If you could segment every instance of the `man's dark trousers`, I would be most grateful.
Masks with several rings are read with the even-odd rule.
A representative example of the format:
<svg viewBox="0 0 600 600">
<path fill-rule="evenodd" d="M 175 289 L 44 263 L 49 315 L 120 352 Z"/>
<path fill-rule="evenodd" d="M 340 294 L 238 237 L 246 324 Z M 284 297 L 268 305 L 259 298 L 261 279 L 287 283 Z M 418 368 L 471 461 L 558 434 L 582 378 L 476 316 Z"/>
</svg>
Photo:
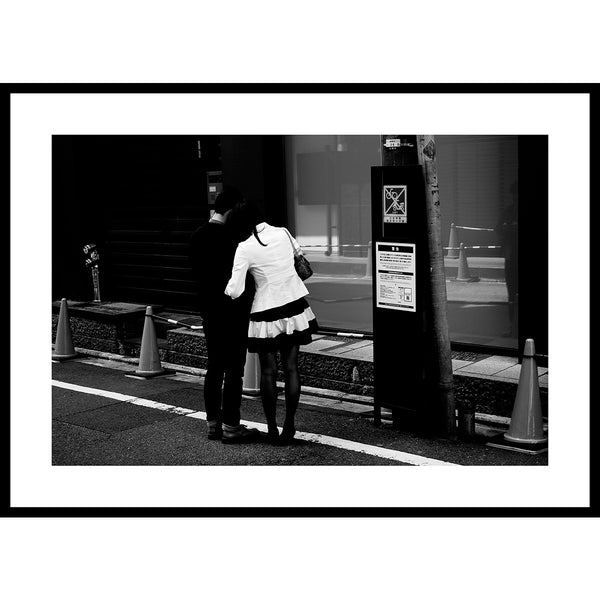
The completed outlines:
<svg viewBox="0 0 600 600">
<path fill-rule="evenodd" d="M 248 320 L 237 316 L 206 313 L 203 320 L 205 339 L 207 346 L 208 363 L 204 386 L 204 394 L 205 406 L 208 421 L 218 421 L 233 426 L 239 425 L 240 419 L 240 408 L 247 348 Z"/>
</svg>

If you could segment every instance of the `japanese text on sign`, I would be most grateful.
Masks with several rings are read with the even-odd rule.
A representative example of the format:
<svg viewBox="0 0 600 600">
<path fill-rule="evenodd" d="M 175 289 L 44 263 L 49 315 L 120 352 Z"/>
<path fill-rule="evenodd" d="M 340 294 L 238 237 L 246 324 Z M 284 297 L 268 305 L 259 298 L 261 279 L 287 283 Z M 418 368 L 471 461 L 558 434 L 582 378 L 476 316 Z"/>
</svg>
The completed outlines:
<svg viewBox="0 0 600 600">
<path fill-rule="evenodd" d="M 415 244 L 399 244 L 376 242 L 376 307 L 415 312 L 416 308 L 415 256 L 416 252 Z"/>
</svg>

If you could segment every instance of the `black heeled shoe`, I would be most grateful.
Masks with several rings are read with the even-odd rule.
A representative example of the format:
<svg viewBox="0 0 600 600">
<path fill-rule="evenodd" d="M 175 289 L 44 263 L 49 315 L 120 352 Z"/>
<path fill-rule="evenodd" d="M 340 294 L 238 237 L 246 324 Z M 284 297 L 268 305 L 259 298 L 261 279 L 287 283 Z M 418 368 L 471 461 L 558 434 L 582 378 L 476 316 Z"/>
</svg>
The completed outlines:
<svg viewBox="0 0 600 600">
<path fill-rule="evenodd" d="M 279 431 L 277 427 L 273 428 L 269 428 L 267 432 L 267 442 L 274 445 L 279 445 L 280 437 Z"/>
<path fill-rule="evenodd" d="M 293 426 L 289 427 L 284 424 L 281 435 L 279 437 L 279 445 L 286 445 L 291 444 L 293 440 L 297 430 Z"/>
</svg>

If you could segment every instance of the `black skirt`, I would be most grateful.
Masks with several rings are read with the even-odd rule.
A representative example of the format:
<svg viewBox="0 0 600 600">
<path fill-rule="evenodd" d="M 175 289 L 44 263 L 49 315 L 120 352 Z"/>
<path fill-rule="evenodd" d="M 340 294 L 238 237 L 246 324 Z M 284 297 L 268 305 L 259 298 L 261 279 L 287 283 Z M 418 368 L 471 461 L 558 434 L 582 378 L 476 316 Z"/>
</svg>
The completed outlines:
<svg viewBox="0 0 600 600">
<path fill-rule="evenodd" d="M 248 352 L 273 352 L 281 348 L 293 344 L 304 345 L 312 343 L 312 334 L 317 332 L 318 327 L 316 317 L 305 298 L 301 298 L 281 306 L 250 314 L 250 320 L 248 334 Z"/>
</svg>

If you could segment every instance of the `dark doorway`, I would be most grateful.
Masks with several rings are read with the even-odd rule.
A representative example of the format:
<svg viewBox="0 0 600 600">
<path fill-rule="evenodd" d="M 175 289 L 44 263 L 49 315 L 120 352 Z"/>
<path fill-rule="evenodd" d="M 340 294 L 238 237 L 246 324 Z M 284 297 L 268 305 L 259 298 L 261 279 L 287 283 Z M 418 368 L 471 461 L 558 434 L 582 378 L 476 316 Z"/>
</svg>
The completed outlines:
<svg viewBox="0 0 600 600">
<path fill-rule="evenodd" d="M 86 301 L 93 297 L 91 276 L 84 266 L 83 245 L 95 242 L 100 255 L 100 276 L 102 300 L 158 304 L 192 310 L 197 306 L 197 295 L 188 262 L 188 242 L 191 232 L 208 217 L 207 171 L 220 169 L 220 149 L 218 136 L 54 136 L 53 144 L 53 299 L 64 297 Z"/>
</svg>

